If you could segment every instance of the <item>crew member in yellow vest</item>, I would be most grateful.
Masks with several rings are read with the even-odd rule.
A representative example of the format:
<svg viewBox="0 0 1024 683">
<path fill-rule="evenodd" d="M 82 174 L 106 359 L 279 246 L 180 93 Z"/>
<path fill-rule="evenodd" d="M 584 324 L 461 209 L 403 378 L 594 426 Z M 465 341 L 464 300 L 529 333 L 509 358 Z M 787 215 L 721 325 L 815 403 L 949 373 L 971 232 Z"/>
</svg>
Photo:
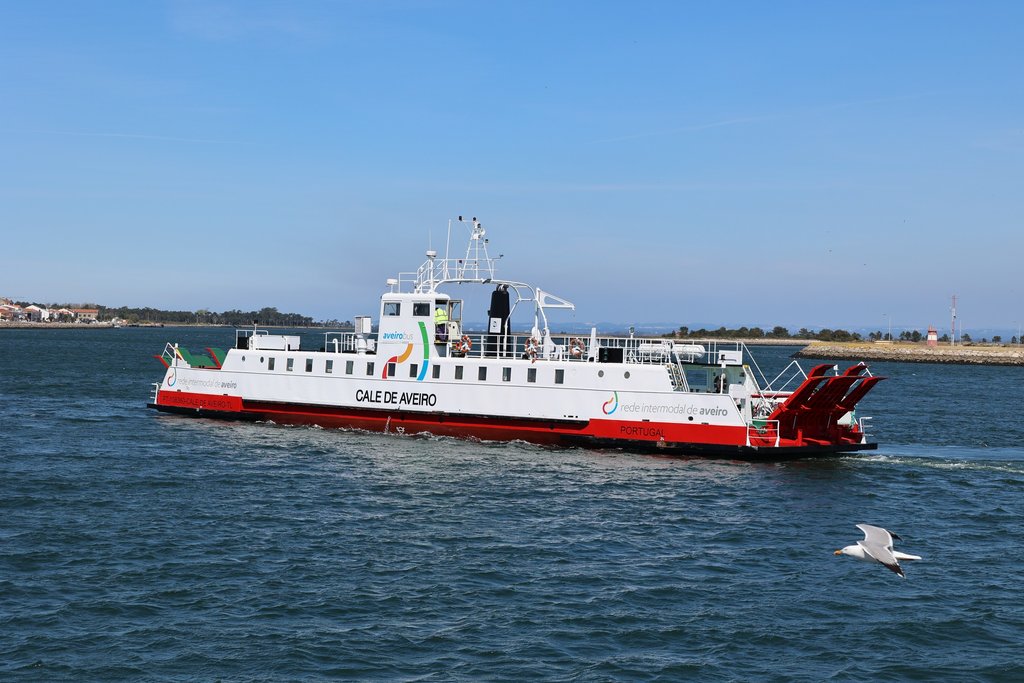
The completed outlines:
<svg viewBox="0 0 1024 683">
<path fill-rule="evenodd" d="M 448 317 L 446 309 L 442 306 L 438 306 L 435 311 L 434 317 L 435 321 L 436 340 L 439 342 L 446 342 L 448 337 Z"/>
</svg>

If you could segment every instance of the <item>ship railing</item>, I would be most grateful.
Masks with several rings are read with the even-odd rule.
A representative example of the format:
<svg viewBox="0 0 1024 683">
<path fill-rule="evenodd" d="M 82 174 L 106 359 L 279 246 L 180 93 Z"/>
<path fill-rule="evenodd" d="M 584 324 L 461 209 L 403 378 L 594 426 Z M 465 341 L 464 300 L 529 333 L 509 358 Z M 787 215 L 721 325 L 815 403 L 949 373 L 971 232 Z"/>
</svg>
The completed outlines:
<svg viewBox="0 0 1024 683">
<path fill-rule="evenodd" d="M 161 382 L 155 382 L 151 384 L 153 388 L 152 403 L 154 405 L 156 405 L 158 401 L 158 397 L 161 385 Z"/>
<path fill-rule="evenodd" d="M 552 335 L 546 347 L 543 339 L 534 337 L 528 333 L 514 333 L 502 335 L 466 331 L 465 335 L 471 343 L 471 348 L 465 352 L 454 351 L 453 355 L 464 357 L 518 358 L 578 362 L 600 362 L 651 365 L 677 365 L 700 364 L 717 365 L 720 351 L 734 351 L 733 358 L 742 359 L 746 353 L 742 342 L 729 342 L 686 340 L 682 341 L 663 338 L 600 336 L 595 339 L 585 334 L 564 334 Z M 452 338 L 451 343 L 454 350 L 460 340 Z"/>
<path fill-rule="evenodd" d="M 779 447 L 780 443 L 780 427 L 779 420 L 767 420 L 754 418 L 747 427 L 746 440 L 746 446 L 769 447 Z"/>
<path fill-rule="evenodd" d="M 794 388 L 804 381 L 808 376 L 796 360 L 792 361 L 777 375 L 769 381 L 753 359 L 753 355 L 747 354 L 755 370 L 761 381 L 758 387 L 758 391 L 753 400 L 755 410 L 760 409 L 764 412 L 769 413 L 773 411 L 777 404 L 790 394 Z M 792 383 L 793 389 L 788 389 Z"/>
<path fill-rule="evenodd" d="M 859 430 L 862 436 L 861 443 L 868 443 L 868 431 L 869 423 L 866 421 L 870 421 L 873 418 L 870 416 L 864 416 L 857 419 L 857 423 L 859 427 Z"/>
<path fill-rule="evenodd" d="M 245 350 L 250 348 L 252 338 L 256 336 L 267 336 L 271 333 L 265 329 L 259 329 L 255 327 L 251 328 L 235 329 L 236 338 L 235 349 Z"/>
<path fill-rule="evenodd" d="M 161 356 L 169 367 L 177 365 L 178 354 L 176 352 L 176 345 L 169 342 L 167 342 Z"/>
<path fill-rule="evenodd" d="M 375 351 L 377 335 L 373 334 L 366 335 L 354 332 L 325 332 L 323 350 L 327 352 L 342 353 L 371 353 Z"/>
</svg>

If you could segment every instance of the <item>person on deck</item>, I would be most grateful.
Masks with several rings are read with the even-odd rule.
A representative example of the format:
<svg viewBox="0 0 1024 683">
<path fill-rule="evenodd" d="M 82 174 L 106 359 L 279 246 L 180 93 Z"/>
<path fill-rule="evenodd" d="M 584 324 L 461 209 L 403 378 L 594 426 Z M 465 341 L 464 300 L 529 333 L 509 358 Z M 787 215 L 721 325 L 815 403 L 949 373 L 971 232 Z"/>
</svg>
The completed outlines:
<svg viewBox="0 0 1024 683">
<path fill-rule="evenodd" d="M 442 306 L 438 306 L 435 311 L 434 317 L 435 325 L 435 334 L 437 342 L 442 343 L 447 341 L 448 335 L 448 317 L 446 309 Z"/>
</svg>

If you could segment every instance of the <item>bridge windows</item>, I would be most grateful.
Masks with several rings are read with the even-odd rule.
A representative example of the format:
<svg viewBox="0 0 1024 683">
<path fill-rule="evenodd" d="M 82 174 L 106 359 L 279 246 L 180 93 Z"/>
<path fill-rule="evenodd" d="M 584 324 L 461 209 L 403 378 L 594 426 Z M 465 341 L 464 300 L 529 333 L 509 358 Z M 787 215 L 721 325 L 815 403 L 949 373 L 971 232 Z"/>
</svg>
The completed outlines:
<svg viewBox="0 0 1024 683">
<path fill-rule="evenodd" d="M 417 302 L 413 304 L 413 317 L 432 317 L 431 306 L 429 302 Z"/>
<path fill-rule="evenodd" d="M 385 302 L 383 305 L 383 316 L 400 316 L 400 302 Z"/>
</svg>

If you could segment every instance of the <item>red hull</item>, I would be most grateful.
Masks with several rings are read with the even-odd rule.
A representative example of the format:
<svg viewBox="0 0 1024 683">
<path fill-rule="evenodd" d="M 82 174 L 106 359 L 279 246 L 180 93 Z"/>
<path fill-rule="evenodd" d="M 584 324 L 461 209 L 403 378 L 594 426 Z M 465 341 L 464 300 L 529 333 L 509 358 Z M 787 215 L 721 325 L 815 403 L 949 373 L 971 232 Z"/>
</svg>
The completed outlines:
<svg viewBox="0 0 1024 683">
<path fill-rule="evenodd" d="M 161 391 L 152 407 L 160 411 L 214 418 L 257 421 L 272 421 L 280 424 L 315 425 L 327 428 L 352 428 L 370 431 L 414 434 L 427 432 L 434 435 L 497 441 L 521 440 L 538 444 L 572 446 L 593 446 L 696 455 L 723 455 L 761 459 L 785 458 L 872 449 L 877 445 L 854 442 L 853 435 L 838 443 L 800 443 L 784 439 L 777 448 L 771 439 L 753 440 L 747 446 L 747 428 L 603 419 L 585 420 L 552 420 L 336 407 L 250 401 L 238 397 Z"/>
</svg>

